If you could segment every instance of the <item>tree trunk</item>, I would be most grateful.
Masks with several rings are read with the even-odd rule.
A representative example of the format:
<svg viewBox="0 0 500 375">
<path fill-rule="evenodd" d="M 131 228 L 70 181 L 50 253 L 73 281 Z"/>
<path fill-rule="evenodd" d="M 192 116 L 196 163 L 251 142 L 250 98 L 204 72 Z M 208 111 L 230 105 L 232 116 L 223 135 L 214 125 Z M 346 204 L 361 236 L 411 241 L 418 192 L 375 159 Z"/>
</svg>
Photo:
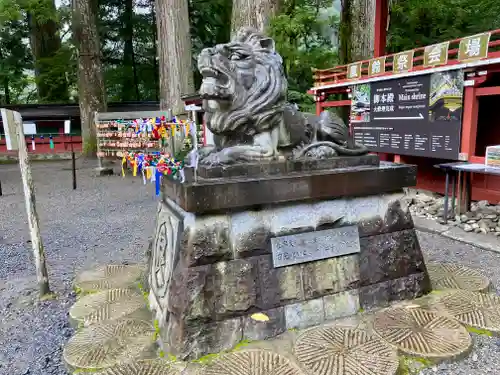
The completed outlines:
<svg viewBox="0 0 500 375">
<path fill-rule="evenodd" d="M 80 115 L 82 129 L 83 147 L 83 151 L 86 156 L 92 156 L 95 154 L 97 145 L 96 140 L 95 112 L 103 112 L 107 110 L 106 99 L 106 94 L 104 84 L 101 61 L 99 37 L 97 27 L 97 0 L 73 0 L 73 28 L 75 43 L 78 48 L 78 80 Z"/>
<path fill-rule="evenodd" d="M 256 29 L 264 32 L 269 25 L 271 20 L 278 12 L 282 5 L 282 0 L 233 0 L 231 27 L 231 36 L 234 36 L 237 31 L 242 27 L 248 26 L 256 28 Z"/>
<path fill-rule="evenodd" d="M 188 4 L 187 0 L 156 0 L 156 18 L 158 33 L 158 50 L 160 75 L 159 79 L 160 105 L 160 110 L 171 110 L 173 115 L 181 114 L 185 112 L 181 95 L 186 94 L 192 94 L 194 91 L 194 83 L 192 65 L 191 43 Z"/>
<path fill-rule="evenodd" d="M 155 5 L 154 1 L 151 1 L 152 26 L 153 38 L 153 49 L 155 57 L 153 63 L 153 67 L 155 82 L 155 100 L 159 102 L 159 73 L 157 55 L 158 57 L 157 29 L 156 14 Z"/>
<path fill-rule="evenodd" d="M 36 82 L 39 101 L 44 102 L 65 102 L 69 99 L 68 86 L 65 72 L 61 69 L 53 70 L 53 62 L 60 50 L 61 46 L 61 41 L 59 33 L 59 27 L 56 21 L 56 10 L 54 0 L 39 0 L 35 6 L 31 6 L 28 13 L 28 22 L 30 29 L 30 44 L 32 52 L 34 58 Z"/>
<path fill-rule="evenodd" d="M 350 0 L 351 22 L 352 30 L 350 48 L 350 53 L 352 61 L 362 60 L 372 58 L 374 54 L 374 39 L 375 17 L 375 10 L 376 0 Z"/>
<path fill-rule="evenodd" d="M 136 66 L 135 65 L 135 61 L 133 41 L 134 34 L 133 33 L 133 14 L 134 0 L 125 0 L 124 9 L 122 17 L 122 24 L 124 25 L 123 34 L 124 43 L 123 60 L 123 71 L 122 94 L 122 100 L 125 101 L 140 100 Z M 131 81 L 131 76 L 134 79 Z"/>
</svg>

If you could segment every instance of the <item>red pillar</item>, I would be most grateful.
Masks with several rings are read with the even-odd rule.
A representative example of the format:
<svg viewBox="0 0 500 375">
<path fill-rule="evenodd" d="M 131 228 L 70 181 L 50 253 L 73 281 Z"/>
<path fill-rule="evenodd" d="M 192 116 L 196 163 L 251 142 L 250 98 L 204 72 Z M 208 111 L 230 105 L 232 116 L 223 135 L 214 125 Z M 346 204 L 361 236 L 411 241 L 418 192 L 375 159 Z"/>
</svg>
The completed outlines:
<svg viewBox="0 0 500 375">
<path fill-rule="evenodd" d="M 386 46 L 386 42 L 388 11 L 388 0 L 376 0 L 375 20 L 374 41 L 374 57 L 379 57 L 385 55 Z"/>
<path fill-rule="evenodd" d="M 316 102 L 316 115 L 319 116 L 321 114 L 322 110 L 321 102 L 318 99 Z"/>
<path fill-rule="evenodd" d="M 475 154 L 477 131 L 478 113 L 479 105 L 476 94 L 476 87 L 472 86 L 469 86 L 464 89 L 463 118 L 462 122 L 461 145 L 461 152 L 466 154 L 469 160 Z"/>
<path fill-rule="evenodd" d="M 387 26 L 388 6 L 388 0 L 376 0 L 375 17 L 374 44 L 374 57 L 379 57 L 385 55 L 386 45 L 386 30 Z M 379 153 L 380 159 L 386 161 L 390 161 L 392 155 L 387 154 L 383 153 Z"/>
</svg>

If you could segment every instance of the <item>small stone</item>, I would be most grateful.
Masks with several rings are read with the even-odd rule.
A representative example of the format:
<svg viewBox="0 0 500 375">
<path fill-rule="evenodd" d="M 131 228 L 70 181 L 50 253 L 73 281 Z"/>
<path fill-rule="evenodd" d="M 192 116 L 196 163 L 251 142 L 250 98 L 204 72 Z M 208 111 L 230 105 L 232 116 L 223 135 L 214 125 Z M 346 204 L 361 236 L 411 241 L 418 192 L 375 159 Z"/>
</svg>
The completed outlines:
<svg viewBox="0 0 500 375">
<path fill-rule="evenodd" d="M 467 222 L 468 218 L 469 219 L 467 215 L 460 215 L 460 221 L 463 222 Z"/>
<path fill-rule="evenodd" d="M 476 362 L 478 360 L 478 356 L 475 352 L 472 356 L 472 361 Z"/>
<path fill-rule="evenodd" d="M 487 232 L 488 234 L 488 230 L 487 230 L 483 228 L 479 228 L 480 233 L 486 234 Z"/>
<path fill-rule="evenodd" d="M 498 232 L 500 232 L 500 228 L 498 225 L 496 228 L 495 226 L 495 231 Z"/>
<path fill-rule="evenodd" d="M 474 228 L 470 225 L 469 224 L 465 224 L 463 228 L 465 230 L 463 231 L 469 232 L 473 231 Z"/>
<path fill-rule="evenodd" d="M 489 214 L 484 216 L 486 219 L 493 220 L 497 219 L 497 215 L 495 214 Z"/>
<path fill-rule="evenodd" d="M 479 224 L 475 223 L 472 223 L 471 225 L 473 229 L 475 229 L 479 228 Z"/>
<path fill-rule="evenodd" d="M 433 201 L 434 199 L 430 196 L 423 194 L 419 195 L 418 194 L 416 198 L 420 201 L 426 203 Z"/>
<path fill-rule="evenodd" d="M 459 223 L 462 221 L 461 218 L 461 216 L 460 215 L 456 215 L 455 217 L 455 221 Z"/>
<path fill-rule="evenodd" d="M 477 203 L 477 207 L 480 208 L 484 208 L 488 206 L 489 206 L 489 202 L 487 200 L 483 200 L 478 202 Z"/>
<path fill-rule="evenodd" d="M 476 220 L 474 219 L 469 219 L 467 222 L 467 224 L 472 224 L 476 223 Z"/>
</svg>

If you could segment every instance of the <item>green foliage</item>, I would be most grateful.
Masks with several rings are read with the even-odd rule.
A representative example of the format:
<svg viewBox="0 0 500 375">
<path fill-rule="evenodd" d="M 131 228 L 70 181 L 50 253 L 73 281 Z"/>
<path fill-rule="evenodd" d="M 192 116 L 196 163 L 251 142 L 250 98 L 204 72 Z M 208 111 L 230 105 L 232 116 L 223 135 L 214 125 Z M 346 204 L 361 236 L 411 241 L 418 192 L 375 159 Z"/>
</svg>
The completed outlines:
<svg viewBox="0 0 500 375">
<path fill-rule="evenodd" d="M 282 58 L 289 86 L 289 100 L 298 104 L 302 111 L 314 111 L 314 100 L 305 92 L 313 85 L 312 68 L 320 69 L 334 66 L 338 61 L 337 54 L 330 39 L 324 36 L 325 27 L 335 28 L 339 25 L 335 16 L 324 19 L 319 18 L 319 6 L 326 5 L 306 0 L 286 0 L 284 4 L 283 12 L 273 19 L 268 32 L 274 39 L 276 43 L 276 48 Z"/>
<path fill-rule="evenodd" d="M 199 87 L 201 83 L 201 76 L 197 69 L 197 57 L 203 48 L 213 46 L 217 44 L 229 42 L 230 36 L 230 32 L 232 5 L 232 0 L 189 0 L 189 12 L 192 44 L 193 48 L 193 67 L 195 83 L 195 87 Z"/>
<path fill-rule="evenodd" d="M 68 84 L 75 81 L 76 76 L 72 73 L 76 69 L 70 44 L 61 43 L 61 36 L 59 32 L 59 23 L 65 20 L 64 4 L 58 11 L 54 5 L 54 0 L 0 0 L 0 89 L 2 93 L 2 103 L 11 104 L 17 103 L 66 101 L 68 97 Z"/>
<path fill-rule="evenodd" d="M 390 25 L 388 36 L 388 52 L 397 52 L 414 48 L 418 46 L 424 46 L 500 28 L 500 2 L 493 0 L 482 0 L 472 2 L 468 0 L 400 0 L 393 2 L 391 10 Z"/>
</svg>

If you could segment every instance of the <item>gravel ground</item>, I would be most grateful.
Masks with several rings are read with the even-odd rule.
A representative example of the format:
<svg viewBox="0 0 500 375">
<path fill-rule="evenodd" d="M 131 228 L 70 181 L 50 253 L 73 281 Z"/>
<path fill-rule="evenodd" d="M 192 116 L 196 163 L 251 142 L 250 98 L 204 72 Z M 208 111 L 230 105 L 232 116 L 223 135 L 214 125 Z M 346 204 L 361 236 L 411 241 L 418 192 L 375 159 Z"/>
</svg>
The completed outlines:
<svg viewBox="0 0 500 375">
<path fill-rule="evenodd" d="M 75 192 L 71 188 L 70 162 L 34 163 L 33 168 L 37 198 L 37 209 L 40 217 L 42 234 L 46 250 L 51 286 L 58 296 L 57 300 L 40 303 L 36 301 L 36 284 L 20 176 L 17 165 L 0 165 L 0 178 L 4 194 L 0 199 L 0 375 L 42 375 L 51 374 L 64 375 L 66 371 L 61 361 L 61 347 L 73 333 L 67 322 L 67 312 L 74 300 L 71 281 L 79 270 L 97 265 L 124 261 L 137 262 L 142 260 L 145 247 L 153 231 L 156 203 L 152 186 L 143 186 L 140 179 L 112 177 L 91 178 L 95 162 L 78 161 L 78 188 Z M 482 269 L 500 291 L 500 254 L 486 251 L 433 234 L 419 233 L 421 244 L 428 259 L 436 261 L 450 261 Z M 482 375 L 499 373 L 500 364 L 500 340 L 476 335 L 474 352 L 467 358 L 457 363 L 443 364 L 424 370 L 421 374 L 460 375 Z"/>
<path fill-rule="evenodd" d="M 67 374 L 61 361 L 61 347 L 73 333 L 67 322 L 67 312 L 73 302 L 72 283 L 76 272 L 81 269 L 116 262 L 137 262 L 142 260 L 147 242 L 152 234 L 157 201 L 152 186 L 143 186 L 140 178 L 121 178 L 116 176 L 91 178 L 95 162 L 78 161 L 78 188 L 73 192 L 71 176 L 70 162 L 33 163 L 33 172 L 36 188 L 37 210 L 39 214 L 51 286 L 58 296 L 57 300 L 40 303 L 36 302 L 37 291 L 34 267 L 32 259 L 21 178 L 18 165 L 0 165 L 0 178 L 4 195 L 0 199 L 0 375 L 28 375 Z"/>
</svg>

